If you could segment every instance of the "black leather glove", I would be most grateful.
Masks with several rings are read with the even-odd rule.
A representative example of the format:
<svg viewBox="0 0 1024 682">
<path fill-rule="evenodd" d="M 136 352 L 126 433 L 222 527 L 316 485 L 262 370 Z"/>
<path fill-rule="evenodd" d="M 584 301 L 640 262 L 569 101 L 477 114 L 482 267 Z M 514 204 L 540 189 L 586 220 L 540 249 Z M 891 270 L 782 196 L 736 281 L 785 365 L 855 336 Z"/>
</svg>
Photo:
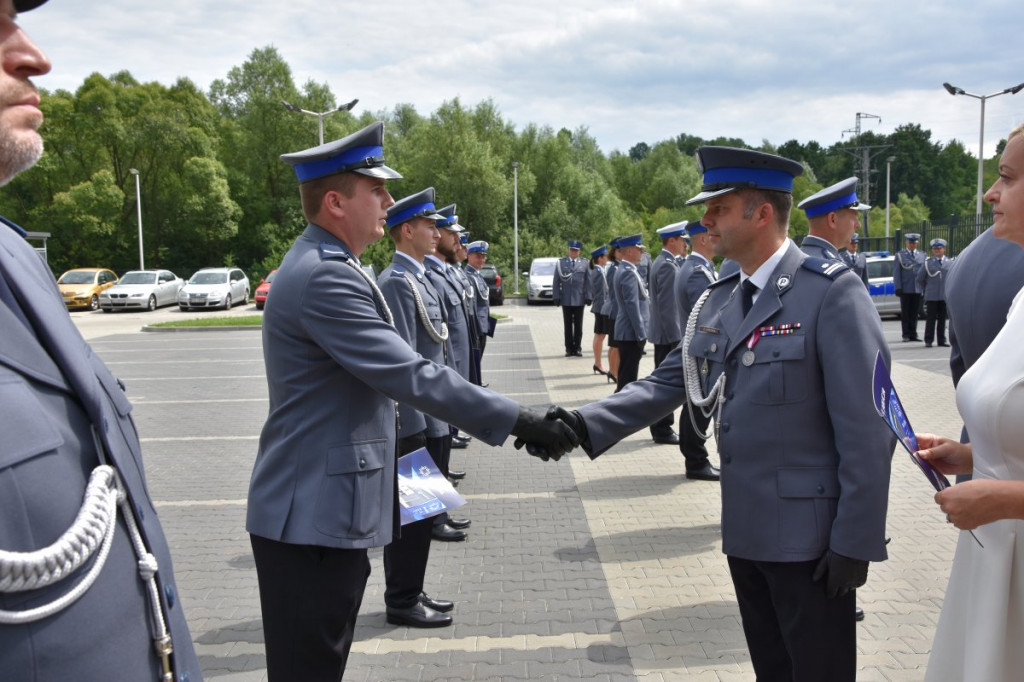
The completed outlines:
<svg viewBox="0 0 1024 682">
<path fill-rule="evenodd" d="M 588 439 L 588 431 L 584 420 L 577 410 L 568 411 L 561 407 L 556 405 L 551 405 L 546 414 L 546 419 L 557 419 L 562 421 L 573 430 L 577 437 L 579 445 L 583 445 Z"/>
<path fill-rule="evenodd" d="M 518 418 L 511 432 L 517 438 L 514 445 L 519 450 L 525 445 L 528 453 L 544 460 L 552 459 L 559 460 L 562 455 L 567 453 L 580 443 L 575 430 L 567 424 L 553 416 L 554 405 L 543 415 L 530 408 L 520 406 Z"/>
<path fill-rule="evenodd" d="M 868 561 L 850 558 L 836 553 L 831 550 L 827 550 L 820 560 L 813 574 L 813 581 L 820 581 L 823 577 L 827 577 L 826 588 L 826 595 L 830 598 L 840 597 L 865 584 L 868 573 Z"/>
</svg>

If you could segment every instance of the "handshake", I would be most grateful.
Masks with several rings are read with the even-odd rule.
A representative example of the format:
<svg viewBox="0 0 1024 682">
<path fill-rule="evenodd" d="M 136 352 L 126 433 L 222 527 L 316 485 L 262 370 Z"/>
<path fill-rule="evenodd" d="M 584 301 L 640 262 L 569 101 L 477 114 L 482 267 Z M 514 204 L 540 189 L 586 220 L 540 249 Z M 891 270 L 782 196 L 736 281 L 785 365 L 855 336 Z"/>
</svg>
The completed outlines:
<svg viewBox="0 0 1024 682">
<path fill-rule="evenodd" d="M 583 418 L 575 411 L 568 411 L 553 404 L 544 415 L 533 409 L 521 406 L 517 420 L 511 432 L 516 438 L 513 446 L 517 449 L 522 449 L 524 444 L 528 453 L 545 461 L 551 459 L 558 460 L 574 448 L 587 440 L 587 430 Z"/>
</svg>

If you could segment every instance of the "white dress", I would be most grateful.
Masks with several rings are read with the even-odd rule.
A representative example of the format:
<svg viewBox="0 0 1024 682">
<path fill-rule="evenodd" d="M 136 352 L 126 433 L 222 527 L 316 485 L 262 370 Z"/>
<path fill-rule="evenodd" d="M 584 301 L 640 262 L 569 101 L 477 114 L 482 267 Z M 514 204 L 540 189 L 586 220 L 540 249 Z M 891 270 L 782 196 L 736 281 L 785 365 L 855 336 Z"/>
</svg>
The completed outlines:
<svg viewBox="0 0 1024 682">
<path fill-rule="evenodd" d="M 1021 682 L 1024 678 L 1024 521 L 1000 520 L 974 530 L 984 549 L 965 530 L 960 534 L 946 594 L 925 677 L 926 682 Z M 973 443 L 974 479 L 1024 480 L 1024 297 L 1019 292 L 1011 306 L 1006 325 L 974 366 L 962 377 L 956 393 L 957 405 Z"/>
</svg>

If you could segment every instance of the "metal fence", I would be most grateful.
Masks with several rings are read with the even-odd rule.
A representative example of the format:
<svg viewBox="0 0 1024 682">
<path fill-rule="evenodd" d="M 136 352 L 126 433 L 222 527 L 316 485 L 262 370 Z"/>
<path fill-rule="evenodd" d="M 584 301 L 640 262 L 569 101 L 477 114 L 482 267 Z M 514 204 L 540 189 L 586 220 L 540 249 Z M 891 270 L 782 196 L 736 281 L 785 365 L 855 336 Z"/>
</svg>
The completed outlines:
<svg viewBox="0 0 1024 682">
<path fill-rule="evenodd" d="M 965 216 L 952 216 L 944 223 L 933 223 L 925 220 L 918 224 L 905 225 L 888 237 L 861 237 L 859 251 L 863 252 L 874 251 L 887 251 L 894 254 L 904 247 L 904 234 L 920 233 L 919 248 L 926 253 L 930 253 L 929 242 L 936 237 L 947 240 L 947 256 L 952 257 L 958 255 L 978 236 L 992 225 L 991 213 Z"/>
</svg>

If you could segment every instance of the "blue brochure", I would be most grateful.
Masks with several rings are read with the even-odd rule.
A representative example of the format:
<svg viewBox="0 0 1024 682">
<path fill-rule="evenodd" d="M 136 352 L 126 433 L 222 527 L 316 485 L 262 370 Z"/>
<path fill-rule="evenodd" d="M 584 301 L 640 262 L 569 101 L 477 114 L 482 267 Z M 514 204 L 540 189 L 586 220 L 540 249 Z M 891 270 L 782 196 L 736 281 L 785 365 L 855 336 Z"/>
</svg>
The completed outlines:
<svg viewBox="0 0 1024 682">
<path fill-rule="evenodd" d="M 922 460 L 915 454 L 919 449 L 916 437 L 892 383 L 891 378 L 880 352 L 876 356 L 876 361 L 873 376 L 873 397 L 876 410 L 889 426 L 937 492 L 950 487 L 949 481 L 926 461 Z"/>
<path fill-rule="evenodd" d="M 466 501 L 455 490 L 450 483 L 439 470 L 425 448 L 421 448 L 399 458 L 397 467 L 400 522 L 403 526 L 464 505 Z"/>
</svg>

